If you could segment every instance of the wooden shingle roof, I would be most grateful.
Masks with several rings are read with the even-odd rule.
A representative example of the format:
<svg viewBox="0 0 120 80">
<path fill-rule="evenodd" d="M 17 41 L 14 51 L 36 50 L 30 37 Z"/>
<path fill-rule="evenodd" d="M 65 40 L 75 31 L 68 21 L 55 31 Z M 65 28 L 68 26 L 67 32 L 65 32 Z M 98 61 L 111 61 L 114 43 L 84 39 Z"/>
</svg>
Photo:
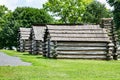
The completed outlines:
<svg viewBox="0 0 120 80">
<path fill-rule="evenodd" d="M 20 39 L 29 39 L 30 35 L 31 28 L 21 28 L 19 29 Z"/>
<path fill-rule="evenodd" d="M 110 41 L 106 31 L 106 30 L 102 28 L 101 29 L 99 25 L 47 25 L 48 30 L 52 41 L 87 41 L 98 42 L 96 41 L 103 42 L 108 42 Z"/>
<path fill-rule="evenodd" d="M 44 26 L 34 26 L 32 27 L 33 29 L 35 37 L 35 40 L 42 40 L 43 41 L 44 32 L 46 27 Z"/>
</svg>

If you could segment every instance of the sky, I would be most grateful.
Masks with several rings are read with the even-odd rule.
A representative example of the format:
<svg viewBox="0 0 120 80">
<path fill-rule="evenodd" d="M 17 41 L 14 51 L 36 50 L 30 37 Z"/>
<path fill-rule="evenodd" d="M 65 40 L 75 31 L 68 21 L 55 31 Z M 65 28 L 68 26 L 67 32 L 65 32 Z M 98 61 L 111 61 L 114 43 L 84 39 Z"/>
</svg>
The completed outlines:
<svg viewBox="0 0 120 80">
<path fill-rule="evenodd" d="M 0 0 L 0 5 L 6 5 L 4 6 L 8 7 L 8 9 L 12 10 L 13 12 L 16 7 L 21 7 L 25 6 L 29 7 L 27 6 L 37 8 L 42 8 L 42 5 L 46 2 L 48 1 L 46 0 Z M 110 9 L 110 7 L 107 3 L 106 0 L 97 0 L 100 2 L 106 5 L 106 7 Z"/>
</svg>

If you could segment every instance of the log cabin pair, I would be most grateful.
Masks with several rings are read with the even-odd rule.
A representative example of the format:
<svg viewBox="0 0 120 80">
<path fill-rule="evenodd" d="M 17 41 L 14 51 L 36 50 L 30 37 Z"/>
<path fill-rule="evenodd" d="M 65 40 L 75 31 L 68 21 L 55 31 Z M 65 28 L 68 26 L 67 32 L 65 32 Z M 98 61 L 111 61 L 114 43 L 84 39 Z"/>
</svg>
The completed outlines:
<svg viewBox="0 0 120 80">
<path fill-rule="evenodd" d="M 114 45 L 111 42 L 107 33 L 106 29 L 102 28 L 101 29 L 99 25 L 41 25 L 37 26 L 33 26 L 31 32 L 31 37 L 28 39 L 31 39 L 31 45 L 30 49 L 32 54 L 41 54 L 46 57 L 53 58 L 69 58 L 92 59 L 112 59 L 111 54 L 112 56 L 112 50 Z"/>
<path fill-rule="evenodd" d="M 41 26 L 43 25 L 39 26 L 32 26 L 32 28 L 21 28 L 19 29 L 18 38 L 18 51 L 22 52 L 26 52 L 25 51 L 30 53 L 31 54 L 42 54 L 43 39 L 43 37 L 45 26 Z"/>
</svg>

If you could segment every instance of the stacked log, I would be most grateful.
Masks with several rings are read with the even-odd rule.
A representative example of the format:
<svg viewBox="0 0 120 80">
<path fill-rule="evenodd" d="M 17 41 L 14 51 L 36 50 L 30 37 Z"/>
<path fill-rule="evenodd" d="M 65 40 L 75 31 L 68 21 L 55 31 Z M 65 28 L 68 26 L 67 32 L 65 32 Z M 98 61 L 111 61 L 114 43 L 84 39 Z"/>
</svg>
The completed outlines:
<svg viewBox="0 0 120 80">
<path fill-rule="evenodd" d="M 110 39 L 114 45 L 113 52 L 112 53 L 113 59 L 117 60 L 118 56 L 118 40 L 117 42 L 118 39 L 115 29 L 113 22 L 113 19 L 111 18 L 102 18 L 101 23 L 101 27 L 106 29 L 110 38 Z"/>
</svg>

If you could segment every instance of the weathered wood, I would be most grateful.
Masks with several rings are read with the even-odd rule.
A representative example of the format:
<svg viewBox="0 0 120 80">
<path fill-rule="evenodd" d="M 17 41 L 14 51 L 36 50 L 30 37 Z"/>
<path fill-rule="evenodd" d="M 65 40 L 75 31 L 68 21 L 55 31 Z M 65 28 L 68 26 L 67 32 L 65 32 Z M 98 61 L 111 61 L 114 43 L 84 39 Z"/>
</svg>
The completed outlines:
<svg viewBox="0 0 120 80">
<path fill-rule="evenodd" d="M 97 54 L 106 54 L 106 52 L 104 51 L 57 51 L 58 54 L 94 54 L 92 55 Z"/>
<path fill-rule="evenodd" d="M 22 50 L 18 50 L 23 52 L 26 51 L 30 51 L 30 47 L 31 45 L 30 38 L 29 40 L 31 28 L 20 28 L 19 30 L 18 39 L 19 45 L 19 49 L 20 49 Z"/>
<path fill-rule="evenodd" d="M 69 37 L 82 38 L 105 38 L 109 36 L 106 34 L 63 34 L 65 35 L 61 34 L 50 34 L 51 36 L 56 37 Z"/>
<path fill-rule="evenodd" d="M 106 50 L 108 48 L 104 47 L 57 47 L 57 50 Z"/>
<path fill-rule="evenodd" d="M 44 52 L 46 52 L 48 56 L 48 49 L 50 49 L 50 53 L 49 51 L 50 56 L 48 57 L 61 58 L 72 58 L 89 59 L 107 59 L 107 51 L 109 51 L 108 47 L 107 49 L 108 44 L 110 41 L 108 36 L 106 30 L 101 28 L 97 26 L 95 27 L 96 26 L 91 26 L 91 25 L 87 27 L 85 26 L 87 25 L 83 26 L 73 26 L 76 28 L 71 27 L 67 25 L 68 26 L 64 25 L 63 26 L 59 25 L 61 26 L 57 25 L 59 26 L 53 25 L 49 25 L 48 24 L 47 29 L 45 33 L 44 39 L 46 47 L 45 45 L 44 50 Z M 50 47 L 50 48 L 48 47 L 49 45 Z M 56 55 L 55 57 L 53 56 Z M 50 38 L 50 42 L 49 40 Z M 64 28 L 61 28 L 62 27 Z"/>
<path fill-rule="evenodd" d="M 46 26 L 50 29 L 48 30 L 53 29 L 60 29 L 60 30 L 65 29 L 71 29 L 69 30 L 73 29 L 77 29 L 75 30 L 82 29 L 88 29 L 89 26 L 89 29 L 100 29 L 99 25 L 48 25 Z M 62 27 L 63 28 L 61 28 L 61 27 Z"/>
<path fill-rule="evenodd" d="M 107 42 L 111 41 L 107 38 L 73 38 L 75 39 L 71 38 L 67 37 L 68 38 L 58 37 L 53 37 L 52 36 L 51 41 L 81 41 L 94 42 Z"/>
<path fill-rule="evenodd" d="M 60 46 L 74 46 L 87 47 L 106 47 L 108 45 L 105 43 L 89 43 L 85 42 L 87 43 L 74 42 L 57 42 L 57 45 Z"/>
<path fill-rule="evenodd" d="M 84 56 L 72 55 L 73 56 L 69 55 L 58 55 L 57 58 L 64 58 L 62 59 L 66 58 L 73 59 L 73 58 L 76 59 L 74 58 L 79 59 L 106 59 L 106 58 L 105 54 L 104 56 L 88 56 L 82 55 Z"/>
<path fill-rule="evenodd" d="M 113 57 L 113 59 L 117 60 L 117 54 L 118 56 L 117 51 L 117 46 L 116 48 L 117 42 L 116 44 L 117 40 L 115 28 L 113 23 L 113 19 L 111 18 L 112 19 L 105 18 L 107 19 L 102 19 L 101 24 L 102 22 L 101 26 L 104 28 L 106 28 L 108 33 L 110 37 L 110 41 L 111 39 L 114 45 L 112 53 Z"/>
<path fill-rule="evenodd" d="M 37 26 L 39 25 L 35 26 L 32 26 L 32 36 L 31 34 L 32 42 L 32 54 L 42 54 L 43 50 L 43 38 L 44 34 L 45 26 L 41 25 Z"/>
<path fill-rule="evenodd" d="M 56 30 L 63 31 L 100 31 L 102 29 L 48 29 L 51 30 L 58 31 Z"/>
<path fill-rule="evenodd" d="M 67 30 L 69 31 L 66 31 L 62 30 L 64 31 L 60 30 L 50 30 L 48 31 L 52 34 L 62 34 L 60 33 L 65 34 L 97 34 L 95 33 L 100 34 L 105 34 L 107 33 L 102 31 L 104 30 L 91 31 L 93 30 L 80 31 L 71 31 Z"/>
</svg>

